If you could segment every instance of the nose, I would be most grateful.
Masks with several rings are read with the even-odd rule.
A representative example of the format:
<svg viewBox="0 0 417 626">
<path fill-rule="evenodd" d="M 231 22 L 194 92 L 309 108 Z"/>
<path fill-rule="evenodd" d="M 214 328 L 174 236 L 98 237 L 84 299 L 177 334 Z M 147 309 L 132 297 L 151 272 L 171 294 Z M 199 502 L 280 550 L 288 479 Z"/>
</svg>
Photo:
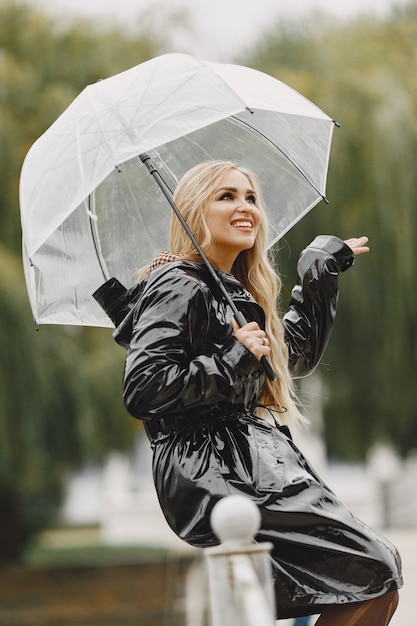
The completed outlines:
<svg viewBox="0 0 417 626">
<path fill-rule="evenodd" d="M 253 207 L 252 203 L 251 203 L 245 198 L 241 198 L 239 201 L 238 205 L 237 210 L 246 212 L 247 211 L 251 211 Z"/>
</svg>

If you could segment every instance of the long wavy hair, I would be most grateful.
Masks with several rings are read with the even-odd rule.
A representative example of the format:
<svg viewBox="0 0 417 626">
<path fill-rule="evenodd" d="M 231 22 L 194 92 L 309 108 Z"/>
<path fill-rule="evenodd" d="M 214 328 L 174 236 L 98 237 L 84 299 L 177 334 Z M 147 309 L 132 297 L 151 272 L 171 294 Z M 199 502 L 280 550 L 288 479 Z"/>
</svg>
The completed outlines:
<svg viewBox="0 0 417 626">
<path fill-rule="evenodd" d="M 179 182 L 174 194 L 174 201 L 196 239 L 205 253 L 209 255 L 212 244 L 211 235 L 206 223 L 205 216 L 206 207 L 213 201 L 216 191 L 224 178 L 229 172 L 236 170 L 245 175 L 256 194 L 256 205 L 262 214 L 262 219 L 255 242 L 252 248 L 240 252 L 236 259 L 232 268 L 232 273 L 252 295 L 264 310 L 266 318 L 266 331 L 271 347 L 270 360 L 278 378 L 274 381 L 267 380 L 261 399 L 262 404 L 281 413 L 280 420 L 292 423 L 305 420 L 298 409 L 294 386 L 288 370 L 288 352 L 284 339 L 284 329 L 278 314 L 281 279 L 270 263 L 267 252 L 268 223 L 262 201 L 261 192 L 258 182 L 254 174 L 230 161 L 209 161 L 195 166 L 185 174 Z M 170 231 L 170 250 L 187 259 L 199 260 L 199 256 L 177 217 L 173 214 Z"/>
</svg>

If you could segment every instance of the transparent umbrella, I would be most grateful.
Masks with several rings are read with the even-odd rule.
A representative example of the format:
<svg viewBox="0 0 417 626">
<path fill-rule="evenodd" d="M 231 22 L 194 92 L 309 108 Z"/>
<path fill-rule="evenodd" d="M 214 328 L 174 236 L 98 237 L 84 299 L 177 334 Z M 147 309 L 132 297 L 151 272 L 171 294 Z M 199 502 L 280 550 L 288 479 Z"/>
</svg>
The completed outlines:
<svg viewBox="0 0 417 626">
<path fill-rule="evenodd" d="M 68 324 L 110 327 L 112 323 L 91 295 L 111 276 L 129 287 L 134 272 L 167 246 L 171 210 L 169 204 L 141 158 L 146 153 L 171 192 L 183 174 L 195 164 L 212 159 L 229 159 L 252 170 L 259 178 L 271 227 L 269 246 L 273 244 L 325 196 L 325 187 L 334 121 L 299 93 L 269 75 L 241 66 L 206 62 L 184 54 L 168 54 L 153 59 L 112 77 L 87 86 L 45 133 L 31 147 L 23 164 L 20 182 L 20 199 L 25 274 L 30 302 L 36 323 Z"/>
</svg>

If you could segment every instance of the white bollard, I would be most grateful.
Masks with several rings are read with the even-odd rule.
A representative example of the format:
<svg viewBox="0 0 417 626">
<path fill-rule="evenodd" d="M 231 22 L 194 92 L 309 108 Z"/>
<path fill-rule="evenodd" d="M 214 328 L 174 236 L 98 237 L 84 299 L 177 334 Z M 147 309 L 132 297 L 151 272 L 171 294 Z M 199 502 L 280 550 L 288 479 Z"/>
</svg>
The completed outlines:
<svg viewBox="0 0 417 626">
<path fill-rule="evenodd" d="M 211 516 L 211 525 L 213 530 L 222 543 L 224 547 L 233 547 L 236 543 L 240 547 L 247 544 L 253 544 L 253 539 L 260 526 L 261 518 L 259 510 L 253 502 L 247 497 L 238 495 L 234 495 L 221 499 L 214 507 Z"/>
<path fill-rule="evenodd" d="M 270 559 L 269 555 L 272 545 L 268 543 L 256 544 L 253 540 L 261 521 L 259 510 L 252 501 L 244 496 L 234 495 L 222 499 L 214 506 L 211 518 L 212 528 L 221 541 L 220 546 L 204 549 L 208 571 L 212 626 L 275 626 L 275 611 Z"/>
</svg>

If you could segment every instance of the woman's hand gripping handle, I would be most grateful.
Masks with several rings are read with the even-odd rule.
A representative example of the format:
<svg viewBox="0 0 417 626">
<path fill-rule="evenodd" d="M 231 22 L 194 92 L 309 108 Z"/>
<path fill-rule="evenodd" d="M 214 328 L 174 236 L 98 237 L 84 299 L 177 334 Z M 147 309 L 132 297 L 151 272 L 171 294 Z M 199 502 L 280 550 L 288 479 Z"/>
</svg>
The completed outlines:
<svg viewBox="0 0 417 626">
<path fill-rule="evenodd" d="M 247 323 L 243 315 L 240 314 L 232 319 L 232 324 L 234 336 L 250 350 L 261 363 L 264 369 L 266 376 L 272 381 L 276 379 L 276 375 L 268 358 L 271 351 L 266 333 L 262 330 L 256 322 L 251 322 Z"/>
</svg>

